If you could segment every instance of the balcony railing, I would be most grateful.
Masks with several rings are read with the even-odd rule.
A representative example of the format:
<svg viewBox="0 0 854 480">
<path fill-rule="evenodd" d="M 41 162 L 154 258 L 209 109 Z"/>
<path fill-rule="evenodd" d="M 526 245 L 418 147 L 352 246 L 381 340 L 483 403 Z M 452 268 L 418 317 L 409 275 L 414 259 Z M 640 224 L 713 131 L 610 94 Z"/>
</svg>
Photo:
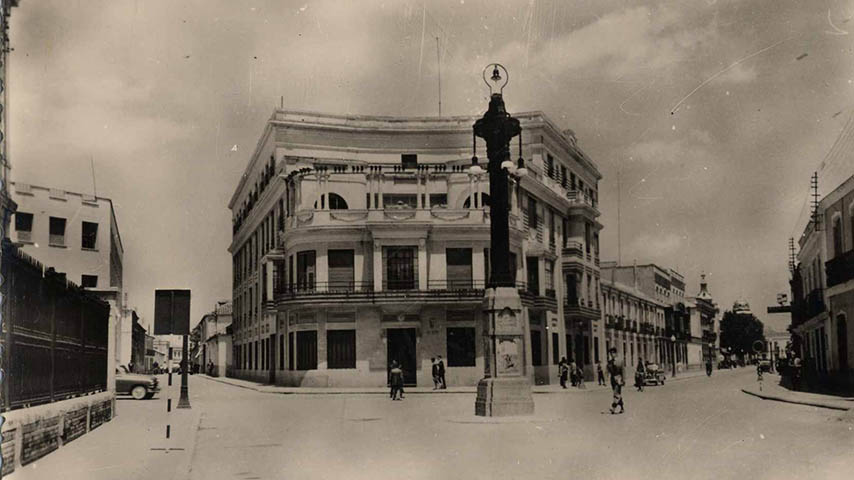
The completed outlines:
<svg viewBox="0 0 854 480">
<path fill-rule="evenodd" d="M 566 196 L 570 203 L 588 206 L 595 209 L 596 208 L 596 204 L 593 200 L 590 195 L 577 190 L 571 190 L 566 192 Z"/>
<path fill-rule="evenodd" d="M 854 279 L 854 249 L 847 252 L 832 259 L 825 263 L 827 275 L 827 284 L 829 288 L 846 282 L 850 280 Z"/>
<path fill-rule="evenodd" d="M 592 319 L 596 319 L 600 318 L 601 314 L 599 307 L 589 300 L 585 302 L 583 299 L 567 298 L 564 304 L 564 316 L 579 316 Z"/>
<path fill-rule="evenodd" d="M 826 307 L 824 303 L 823 293 L 823 289 L 815 289 L 808 294 L 803 303 L 805 321 L 818 315 L 826 310 Z"/>
<path fill-rule="evenodd" d="M 566 256 L 583 258 L 584 251 L 582 242 L 569 240 L 563 248 L 562 251 L 563 256 Z"/>
</svg>

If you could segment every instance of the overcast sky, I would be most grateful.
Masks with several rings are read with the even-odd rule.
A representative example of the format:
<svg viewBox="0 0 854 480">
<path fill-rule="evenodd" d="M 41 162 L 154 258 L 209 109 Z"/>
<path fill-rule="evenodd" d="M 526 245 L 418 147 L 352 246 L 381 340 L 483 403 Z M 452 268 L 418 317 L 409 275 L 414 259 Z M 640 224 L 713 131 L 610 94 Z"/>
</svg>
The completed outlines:
<svg viewBox="0 0 854 480">
<path fill-rule="evenodd" d="M 564 0 L 490 1 L 262 1 L 24 0 L 11 16 L 10 141 L 13 180 L 86 193 L 93 191 L 90 158 L 94 160 L 98 195 L 113 198 L 124 246 L 125 284 L 130 303 L 150 322 L 155 288 L 192 288 L 193 324 L 220 299 L 231 297 L 231 216 L 226 206 L 267 120 L 281 100 L 286 108 L 334 113 L 435 116 L 438 112 L 438 74 L 440 65 L 443 115 L 481 114 L 488 93 L 480 77 L 484 64 L 500 61 L 511 73 L 505 97 L 510 112 L 542 110 L 561 127 L 576 130 L 580 146 L 597 162 L 604 176 L 600 185 L 603 259 L 618 258 L 617 193 L 621 190 L 621 257 L 624 264 L 652 262 L 681 271 L 688 281 L 688 294 L 696 294 L 701 270 L 707 273 L 712 295 L 725 309 L 742 296 L 764 322 L 779 329 L 789 323 L 788 315 L 768 316 L 763 310 L 788 288 L 787 241 L 803 229 L 810 174 L 821 168 L 821 190 L 829 191 L 854 171 L 850 149 L 827 155 L 852 113 L 854 69 L 854 5 L 851 1 L 797 0 L 570 1 Z"/>
</svg>

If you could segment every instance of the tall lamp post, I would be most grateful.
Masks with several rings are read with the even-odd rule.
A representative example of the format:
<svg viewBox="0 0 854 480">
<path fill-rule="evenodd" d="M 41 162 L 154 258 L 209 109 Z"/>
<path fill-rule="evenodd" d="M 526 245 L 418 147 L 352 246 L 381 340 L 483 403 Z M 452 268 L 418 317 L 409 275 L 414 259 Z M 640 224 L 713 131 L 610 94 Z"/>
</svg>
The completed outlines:
<svg viewBox="0 0 854 480">
<path fill-rule="evenodd" d="M 532 415 L 535 410 L 527 373 L 521 299 L 515 285 L 515 273 L 510 267 L 509 222 L 509 175 L 520 177 L 526 173 L 521 153 L 521 129 L 519 121 L 506 112 L 502 92 L 508 81 L 507 70 L 501 64 L 490 64 L 483 70 L 483 79 L 489 87 L 491 95 L 487 112 L 473 124 L 473 152 L 471 174 L 483 173 L 476 155 L 476 137 L 484 139 L 487 149 L 490 198 L 490 275 L 484 297 L 484 328 L 486 343 L 484 378 L 479 381 L 475 406 L 475 415 L 482 416 Z M 519 134 L 519 155 L 518 166 L 510 158 L 510 140 Z"/>
<path fill-rule="evenodd" d="M 675 335 L 671 335 L 672 351 L 672 356 L 671 360 L 672 366 L 672 377 L 676 377 L 676 337 Z"/>
</svg>

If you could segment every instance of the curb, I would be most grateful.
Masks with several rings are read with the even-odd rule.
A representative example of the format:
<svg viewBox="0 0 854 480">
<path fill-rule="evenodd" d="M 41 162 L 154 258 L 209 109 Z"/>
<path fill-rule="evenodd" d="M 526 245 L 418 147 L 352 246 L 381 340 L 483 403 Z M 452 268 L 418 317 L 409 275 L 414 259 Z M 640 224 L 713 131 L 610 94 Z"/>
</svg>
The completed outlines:
<svg viewBox="0 0 854 480">
<path fill-rule="evenodd" d="M 741 389 L 742 392 L 762 399 L 776 401 L 786 403 L 803 405 L 842 411 L 847 411 L 852 408 L 806 400 L 799 400 L 777 396 L 778 395 L 763 394 L 745 389 Z"/>
</svg>

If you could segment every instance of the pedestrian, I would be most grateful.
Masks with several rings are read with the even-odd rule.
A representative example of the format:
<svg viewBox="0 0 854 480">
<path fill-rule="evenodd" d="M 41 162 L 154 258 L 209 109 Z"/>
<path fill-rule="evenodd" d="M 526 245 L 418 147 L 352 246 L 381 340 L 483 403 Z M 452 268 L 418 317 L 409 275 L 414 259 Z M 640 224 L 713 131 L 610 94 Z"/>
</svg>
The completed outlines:
<svg viewBox="0 0 854 480">
<path fill-rule="evenodd" d="M 155 361 L 152 366 L 153 372 L 154 374 L 158 374 L 160 373 L 159 369 L 159 365 L 158 362 Z"/>
<path fill-rule="evenodd" d="M 438 368 L 439 378 L 441 382 L 441 389 L 446 389 L 447 387 L 445 376 L 445 365 L 441 355 L 438 355 Z"/>
<path fill-rule="evenodd" d="M 431 360 L 431 365 L 432 365 L 431 369 L 432 377 L 434 385 L 433 390 L 436 390 L 440 388 L 441 381 L 439 373 L 439 364 L 434 356 Z"/>
<path fill-rule="evenodd" d="M 792 362 L 791 372 L 792 380 L 792 386 L 795 391 L 800 390 L 801 378 L 801 360 L 799 356 L 795 355 Z"/>
<path fill-rule="evenodd" d="M 568 368 L 571 384 L 574 388 L 577 386 L 576 366 L 574 358 L 570 357 Z"/>
<path fill-rule="evenodd" d="M 560 361 L 558 366 L 559 370 L 559 374 L 560 384 L 562 388 L 567 389 L 566 385 L 569 369 L 569 365 L 566 357 L 562 357 Z"/>
<path fill-rule="evenodd" d="M 581 389 L 585 389 L 584 378 L 583 364 L 579 360 L 576 364 L 575 374 L 576 382 L 576 386 Z"/>
<path fill-rule="evenodd" d="M 615 414 L 617 406 L 621 407 L 619 413 L 624 413 L 624 404 L 622 396 L 622 388 L 625 384 L 624 379 L 624 371 L 625 367 L 622 359 L 618 358 L 616 347 L 611 347 L 608 353 L 608 361 L 607 366 L 611 381 L 611 385 L 613 398 L 610 410 L 610 414 Z"/>
<path fill-rule="evenodd" d="M 207 371 L 209 376 L 211 376 L 213 375 L 214 365 L 212 361 L 213 360 L 209 360 L 207 367 Z"/>
<path fill-rule="evenodd" d="M 637 366 L 635 373 L 635 384 L 637 391 L 641 392 L 644 390 L 644 386 L 645 366 L 643 360 L 639 358 Z"/>
<path fill-rule="evenodd" d="M 403 373 L 397 361 L 393 360 L 391 364 L 390 375 L 390 396 L 392 400 L 403 400 Z"/>
<path fill-rule="evenodd" d="M 128 372 L 131 373 L 135 373 L 135 365 L 132 361 L 128 363 Z"/>
<path fill-rule="evenodd" d="M 597 362 L 597 369 L 598 385 L 606 385 L 604 373 L 601 364 L 601 362 Z"/>
</svg>

